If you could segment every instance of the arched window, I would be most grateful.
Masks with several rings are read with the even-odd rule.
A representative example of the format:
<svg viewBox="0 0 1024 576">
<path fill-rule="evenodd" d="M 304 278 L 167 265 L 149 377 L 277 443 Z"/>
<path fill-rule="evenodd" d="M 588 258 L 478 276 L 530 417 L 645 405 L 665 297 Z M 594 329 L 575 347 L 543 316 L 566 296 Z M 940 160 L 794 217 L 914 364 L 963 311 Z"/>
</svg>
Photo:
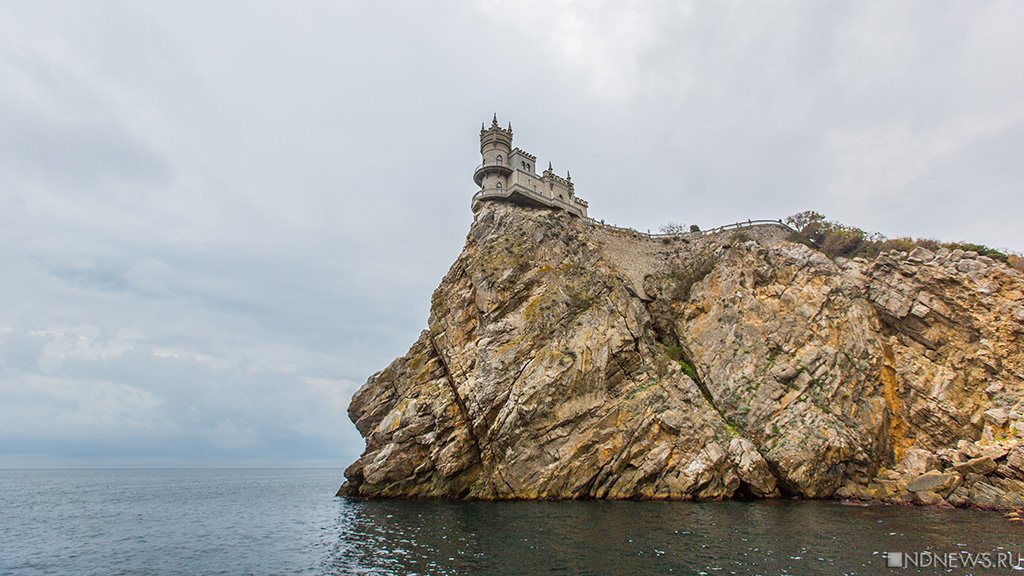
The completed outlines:
<svg viewBox="0 0 1024 576">
<path fill-rule="evenodd" d="M 498 155 L 496 158 L 496 162 L 498 165 L 502 165 L 503 163 L 503 159 L 502 155 Z"/>
<path fill-rule="evenodd" d="M 528 168 L 527 167 L 525 162 L 521 162 L 521 167 L 524 169 Z"/>
<path fill-rule="evenodd" d="M 496 188 L 500 191 L 502 188 L 502 184 L 501 182 L 497 182 L 496 184 Z"/>
</svg>

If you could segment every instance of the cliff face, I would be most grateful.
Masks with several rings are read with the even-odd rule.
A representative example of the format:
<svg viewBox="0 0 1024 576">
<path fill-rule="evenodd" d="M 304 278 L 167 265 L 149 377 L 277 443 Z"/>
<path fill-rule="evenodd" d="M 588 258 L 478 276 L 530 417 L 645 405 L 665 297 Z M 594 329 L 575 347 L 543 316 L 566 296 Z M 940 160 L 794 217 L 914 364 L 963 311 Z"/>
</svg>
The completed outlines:
<svg viewBox="0 0 1024 576">
<path fill-rule="evenodd" d="M 354 396 L 348 413 L 367 442 L 365 453 L 347 469 L 341 493 L 353 495 L 487 498 L 715 498 L 793 495 L 1007 507 L 1024 506 L 1024 277 L 1009 267 L 972 254 L 916 252 L 836 262 L 804 246 L 787 241 L 785 229 L 768 227 L 663 241 L 589 224 L 561 213 L 491 203 L 479 210 L 463 251 L 434 294 L 429 325 L 406 355 L 372 377 Z"/>
</svg>

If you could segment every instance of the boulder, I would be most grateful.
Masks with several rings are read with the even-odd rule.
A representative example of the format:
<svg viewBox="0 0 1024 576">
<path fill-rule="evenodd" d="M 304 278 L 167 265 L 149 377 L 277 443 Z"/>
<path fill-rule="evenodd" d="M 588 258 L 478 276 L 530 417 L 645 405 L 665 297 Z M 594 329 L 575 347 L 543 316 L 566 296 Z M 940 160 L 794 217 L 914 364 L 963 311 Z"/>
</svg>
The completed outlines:
<svg viewBox="0 0 1024 576">
<path fill-rule="evenodd" d="M 988 457 L 995 461 L 1000 460 L 1008 454 L 1010 447 L 1004 444 L 1000 443 L 986 446 L 981 449 L 980 457 Z"/>
<path fill-rule="evenodd" d="M 967 440 L 959 440 L 957 443 L 957 448 L 960 453 L 961 454 L 969 459 L 979 457 L 981 452 L 980 447 L 976 444 Z"/>
<path fill-rule="evenodd" d="M 973 474 L 986 475 L 996 470 L 998 466 L 994 460 L 986 455 L 981 457 L 974 458 L 966 462 L 954 464 L 954 468 L 963 475 Z"/>
<path fill-rule="evenodd" d="M 985 411 L 984 414 L 987 421 L 998 427 L 1002 427 L 1008 422 L 1008 414 L 1005 408 L 997 407 Z"/>
<path fill-rule="evenodd" d="M 1024 445 L 1018 445 L 1008 453 L 1006 461 L 1007 465 L 1021 472 L 1024 472 Z"/>
<path fill-rule="evenodd" d="M 926 248 L 918 246 L 908 254 L 908 260 L 921 263 L 929 262 L 935 258 L 935 254 Z"/>
<path fill-rule="evenodd" d="M 967 507 L 970 503 L 970 492 L 968 486 L 962 485 L 952 492 L 946 499 L 949 504 L 956 507 Z"/>
<path fill-rule="evenodd" d="M 907 490 L 911 492 L 915 492 L 929 491 L 939 493 L 947 493 L 957 487 L 960 479 L 958 475 L 950 473 L 944 473 L 936 471 L 929 471 L 919 476 L 910 482 L 907 486 Z"/>
<path fill-rule="evenodd" d="M 903 468 L 907 474 L 913 477 L 919 476 L 930 470 L 936 470 L 940 469 L 940 465 L 938 457 L 931 452 L 921 449 L 913 448 L 906 451 L 902 465 Z"/>
<path fill-rule="evenodd" d="M 1002 463 L 997 469 L 994 474 L 1002 478 L 1012 479 L 1020 481 L 1024 481 L 1024 472 Z"/>
<path fill-rule="evenodd" d="M 915 504 L 926 506 L 933 506 L 946 504 L 946 500 L 941 496 L 934 492 L 925 490 L 923 491 L 914 492 L 913 499 Z"/>
<path fill-rule="evenodd" d="M 970 504 L 983 508 L 1000 509 L 1007 509 L 1024 505 L 1024 495 L 1014 489 L 1020 487 L 1015 483 L 1010 486 L 998 486 L 985 482 L 980 482 L 971 486 L 969 490 L 969 496 Z"/>
</svg>

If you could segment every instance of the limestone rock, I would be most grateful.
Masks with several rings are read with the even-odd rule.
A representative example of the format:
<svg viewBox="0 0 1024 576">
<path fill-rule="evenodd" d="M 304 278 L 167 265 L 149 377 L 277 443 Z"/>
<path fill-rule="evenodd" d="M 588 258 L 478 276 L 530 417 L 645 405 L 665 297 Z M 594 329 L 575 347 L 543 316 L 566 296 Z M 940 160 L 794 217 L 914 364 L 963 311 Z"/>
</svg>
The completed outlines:
<svg viewBox="0 0 1024 576">
<path fill-rule="evenodd" d="M 916 478 L 907 485 L 908 492 L 919 492 L 926 491 L 940 493 L 946 493 L 956 488 L 960 478 L 955 474 L 943 473 L 936 471 L 930 471 Z"/>
<path fill-rule="evenodd" d="M 925 506 L 934 506 L 946 504 L 946 501 L 937 493 L 929 491 L 919 491 L 914 493 L 914 503 Z"/>
<path fill-rule="evenodd" d="M 974 443 L 966 440 L 959 440 L 957 443 L 957 448 L 960 454 L 968 459 L 981 457 L 981 447 Z"/>
<path fill-rule="evenodd" d="M 920 263 L 924 263 L 929 262 L 935 258 L 935 254 L 929 250 L 923 247 L 917 247 L 908 254 L 908 259 Z"/>
<path fill-rule="evenodd" d="M 729 455 L 737 467 L 737 472 L 741 481 L 745 483 L 752 495 L 760 497 L 771 497 L 780 495 L 775 480 L 766 461 L 757 451 L 756 447 L 748 440 L 741 438 L 733 438 L 729 445 Z"/>
<path fill-rule="evenodd" d="M 1023 473 L 1024 473 L 1024 444 L 1018 445 L 1008 453 L 1006 461 L 1007 465 Z"/>
<path fill-rule="evenodd" d="M 936 455 L 926 450 L 913 448 L 907 450 L 904 457 L 903 467 L 908 475 L 919 476 L 930 470 L 938 470 L 940 467 L 939 459 Z"/>
<path fill-rule="evenodd" d="M 987 421 L 997 426 L 1004 426 L 1007 422 L 1009 417 L 1006 410 L 1001 407 L 997 407 L 985 411 L 984 414 Z"/>
<path fill-rule="evenodd" d="M 963 475 L 972 474 L 986 475 L 996 470 L 998 466 L 993 459 L 987 456 L 975 458 L 963 463 L 954 464 L 956 470 Z"/>
<path fill-rule="evenodd" d="M 945 250 L 837 261 L 794 241 L 778 226 L 695 235 L 670 243 L 596 224 L 555 211 L 481 201 L 462 252 L 433 295 L 427 327 L 406 354 L 375 375 L 353 396 L 348 414 L 367 443 L 362 456 L 347 469 L 342 494 L 374 497 L 715 499 L 742 496 L 852 497 L 909 503 L 912 493 L 932 492 L 956 505 L 1003 505 L 1019 497 L 1016 475 L 1024 458 L 1007 440 L 1022 423 L 994 409 L 1019 407 L 1024 395 L 1024 354 L 1021 322 L 1013 316 L 1024 301 L 1024 276 L 1007 266 Z M 937 469 L 956 465 L 972 472 L 973 484 L 958 487 L 961 475 Z M 983 450 L 1002 442 L 1008 451 L 999 457 Z"/>
<path fill-rule="evenodd" d="M 979 482 L 971 485 L 969 489 L 969 503 L 982 508 L 1001 509 L 1009 509 L 1024 506 L 1024 483 L 1017 482 L 1009 485 L 1003 484 L 995 485 L 985 482 Z M 999 480 L 994 478 L 993 483 Z M 1014 482 L 1004 480 L 1002 482 Z"/>
</svg>

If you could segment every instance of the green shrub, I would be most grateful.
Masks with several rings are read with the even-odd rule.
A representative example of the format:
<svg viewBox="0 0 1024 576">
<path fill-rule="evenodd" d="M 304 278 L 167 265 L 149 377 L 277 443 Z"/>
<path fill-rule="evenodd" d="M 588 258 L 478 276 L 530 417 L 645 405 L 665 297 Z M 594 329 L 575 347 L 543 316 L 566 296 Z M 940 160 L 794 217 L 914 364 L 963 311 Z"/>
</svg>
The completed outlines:
<svg viewBox="0 0 1024 576">
<path fill-rule="evenodd" d="M 952 242 L 941 245 L 951 250 L 960 249 L 966 251 L 973 251 L 979 254 L 1004 262 L 1008 262 L 1009 256 L 1001 251 L 991 248 L 987 246 L 973 243 L 963 242 Z"/>
</svg>

